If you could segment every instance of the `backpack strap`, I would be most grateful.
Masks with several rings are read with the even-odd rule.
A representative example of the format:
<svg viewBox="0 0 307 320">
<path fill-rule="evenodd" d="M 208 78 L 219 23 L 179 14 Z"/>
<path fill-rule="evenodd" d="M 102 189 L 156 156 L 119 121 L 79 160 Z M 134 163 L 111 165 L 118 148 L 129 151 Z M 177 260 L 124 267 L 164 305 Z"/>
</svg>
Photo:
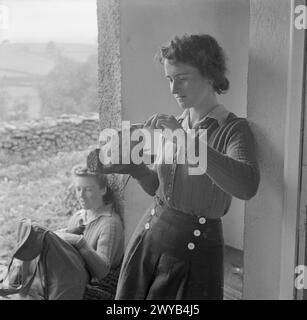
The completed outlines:
<svg viewBox="0 0 307 320">
<path fill-rule="evenodd" d="M 47 231 L 44 238 L 44 242 L 42 251 L 40 257 L 41 264 L 43 268 L 44 285 L 42 285 L 43 291 L 43 295 L 45 300 L 48 300 L 49 296 L 48 285 L 48 274 L 47 272 L 48 268 L 47 264 L 47 260 L 46 258 L 49 246 L 49 244 L 47 240 L 47 234 L 51 234 Z"/>
<path fill-rule="evenodd" d="M 42 251 L 38 256 L 31 260 L 31 261 L 35 261 L 34 271 L 27 281 L 23 283 L 17 287 L 11 285 L 7 287 L 3 286 L 3 282 L 7 279 L 10 273 L 12 264 L 15 258 L 15 256 L 22 247 L 22 245 L 26 242 L 24 241 L 23 240 L 22 244 L 17 246 L 17 250 L 15 250 L 8 267 L 7 272 L 3 279 L 0 280 L 0 296 L 5 296 L 13 294 L 20 294 L 27 295 L 30 289 L 38 270 L 39 264 L 39 263 L 42 259 Z M 43 231 L 42 238 L 42 242 L 44 243 L 45 242 L 45 238 L 48 231 L 47 229 Z M 47 296 L 44 294 L 45 299 Z M 26 279 L 22 279 L 23 282 Z M 45 294 L 45 286 L 44 288 L 44 292 Z"/>
<path fill-rule="evenodd" d="M 0 285 L 0 296 L 5 296 L 13 294 L 21 294 L 26 295 L 29 291 L 36 275 L 40 258 L 38 258 L 35 265 L 35 268 L 31 276 L 27 281 L 26 283 L 22 284 L 17 287 L 11 286 L 6 287 L 2 285 L 1 287 Z M 4 284 L 3 283 L 7 278 L 9 274 L 12 263 L 14 259 L 13 257 L 12 260 L 10 262 L 6 276 L 2 279 L 0 280 L 0 284 Z"/>
</svg>

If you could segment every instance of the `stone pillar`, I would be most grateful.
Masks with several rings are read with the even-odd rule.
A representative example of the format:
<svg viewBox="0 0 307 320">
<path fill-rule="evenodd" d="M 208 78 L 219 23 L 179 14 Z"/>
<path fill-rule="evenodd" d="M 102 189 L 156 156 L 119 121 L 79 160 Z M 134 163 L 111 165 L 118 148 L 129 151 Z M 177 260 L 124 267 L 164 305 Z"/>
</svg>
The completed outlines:
<svg viewBox="0 0 307 320">
<path fill-rule="evenodd" d="M 98 73 L 100 105 L 99 106 L 100 124 L 100 128 L 116 128 L 120 126 L 121 120 L 121 79 L 120 56 L 120 0 L 97 0 L 98 35 L 98 55 L 99 75 Z"/>
</svg>

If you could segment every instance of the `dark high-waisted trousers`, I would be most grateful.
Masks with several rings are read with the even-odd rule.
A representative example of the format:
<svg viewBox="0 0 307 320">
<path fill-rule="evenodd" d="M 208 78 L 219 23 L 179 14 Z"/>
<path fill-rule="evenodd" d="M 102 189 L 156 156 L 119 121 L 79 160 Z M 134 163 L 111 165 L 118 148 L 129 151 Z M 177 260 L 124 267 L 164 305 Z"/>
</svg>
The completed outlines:
<svg viewBox="0 0 307 320">
<path fill-rule="evenodd" d="M 127 247 L 119 278 L 115 300 L 124 299 L 130 300 L 139 299 L 143 300 L 148 299 L 217 299 L 223 299 L 223 248 L 224 244 L 221 219 L 210 220 L 203 217 L 194 216 L 166 207 L 160 199 L 156 198 L 154 203 L 146 212 L 133 234 Z"/>
</svg>

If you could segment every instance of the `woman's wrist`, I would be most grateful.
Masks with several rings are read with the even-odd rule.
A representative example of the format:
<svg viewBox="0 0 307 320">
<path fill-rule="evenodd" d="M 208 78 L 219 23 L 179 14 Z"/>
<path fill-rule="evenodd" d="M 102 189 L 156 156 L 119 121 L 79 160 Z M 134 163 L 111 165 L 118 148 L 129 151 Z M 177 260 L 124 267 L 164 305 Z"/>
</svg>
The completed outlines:
<svg viewBox="0 0 307 320">
<path fill-rule="evenodd" d="M 131 165 L 130 172 L 130 174 L 133 178 L 138 180 L 147 175 L 150 173 L 150 169 L 143 163 L 142 164 L 136 165 Z"/>
<path fill-rule="evenodd" d="M 80 236 L 80 238 L 75 244 L 76 247 L 80 250 L 85 247 L 86 247 L 87 243 L 84 237 L 82 236 Z"/>
</svg>

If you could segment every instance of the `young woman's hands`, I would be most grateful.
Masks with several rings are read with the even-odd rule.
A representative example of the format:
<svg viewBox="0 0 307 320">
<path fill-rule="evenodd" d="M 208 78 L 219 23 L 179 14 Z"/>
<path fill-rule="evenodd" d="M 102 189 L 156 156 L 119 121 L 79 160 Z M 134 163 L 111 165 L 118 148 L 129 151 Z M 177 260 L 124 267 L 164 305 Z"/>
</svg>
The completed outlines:
<svg viewBox="0 0 307 320">
<path fill-rule="evenodd" d="M 183 129 L 179 122 L 177 120 L 173 115 L 159 114 L 155 114 L 145 121 L 144 126 L 150 129 L 165 129 L 167 128 L 171 130 L 171 131 L 175 131 L 177 129 Z"/>
</svg>

